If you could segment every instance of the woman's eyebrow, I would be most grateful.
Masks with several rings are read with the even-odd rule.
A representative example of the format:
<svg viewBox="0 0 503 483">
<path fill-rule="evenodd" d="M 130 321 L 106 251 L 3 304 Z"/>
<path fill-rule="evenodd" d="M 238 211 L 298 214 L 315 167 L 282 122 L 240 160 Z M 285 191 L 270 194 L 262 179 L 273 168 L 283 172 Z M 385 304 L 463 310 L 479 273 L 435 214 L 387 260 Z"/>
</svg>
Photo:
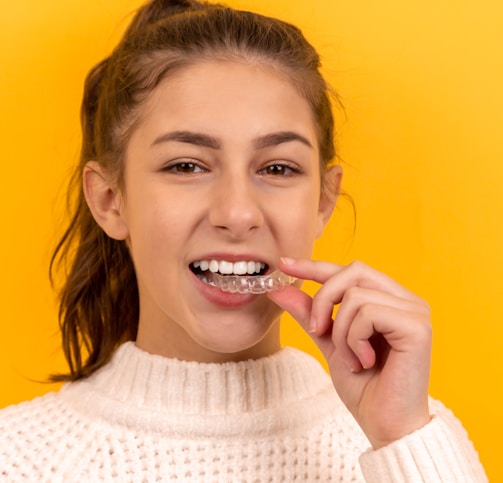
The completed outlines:
<svg viewBox="0 0 503 483">
<path fill-rule="evenodd" d="M 222 143 L 219 139 L 206 134 L 183 130 L 181 131 L 174 131 L 166 133 L 156 138 L 152 145 L 155 145 L 172 141 L 190 144 L 215 149 L 221 149 Z M 261 149 L 276 146 L 287 142 L 298 141 L 311 148 L 312 144 L 306 137 L 293 131 L 279 131 L 254 138 L 253 143 L 255 149 Z"/>
<path fill-rule="evenodd" d="M 152 145 L 160 144 L 164 142 L 172 141 L 196 145 L 210 148 L 215 149 L 220 149 L 222 144 L 218 139 L 211 136 L 205 134 L 188 131 L 174 131 L 162 135 L 155 139 Z"/>
<path fill-rule="evenodd" d="M 256 138 L 253 143 L 256 149 L 259 149 L 276 146 L 283 143 L 295 141 L 299 141 L 312 149 L 312 143 L 305 137 L 295 132 L 291 131 L 281 131 L 279 132 L 272 133 Z"/>
</svg>

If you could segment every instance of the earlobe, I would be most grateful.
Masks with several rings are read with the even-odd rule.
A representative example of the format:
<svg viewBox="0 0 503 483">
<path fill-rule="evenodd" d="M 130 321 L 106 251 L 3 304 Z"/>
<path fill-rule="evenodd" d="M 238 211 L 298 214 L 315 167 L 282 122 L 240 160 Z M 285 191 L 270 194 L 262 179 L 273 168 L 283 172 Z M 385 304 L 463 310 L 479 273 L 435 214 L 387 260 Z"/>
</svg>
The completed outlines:
<svg viewBox="0 0 503 483">
<path fill-rule="evenodd" d="M 322 184 L 318 215 L 318 223 L 316 236 L 319 237 L 323 233 L 324 229 L 330 218 L 335 207 L 340 191 L 342 179 L 343 171 L 341 166 L 335 165 L 330 168 L 325 174 Z"/>
<path fill-rule="evenodd" d="M 116 184 L 112 183 L 110 177 L 98 162 L 91 161 L 86 164 L 83 173 L 83 188 L 86 201 L 91 212 L 95 220 L 108 236 L 117 240 L 123 240 L 127 238 L 129 233 L 122 209 L 122 198 Z"/>
</svg>

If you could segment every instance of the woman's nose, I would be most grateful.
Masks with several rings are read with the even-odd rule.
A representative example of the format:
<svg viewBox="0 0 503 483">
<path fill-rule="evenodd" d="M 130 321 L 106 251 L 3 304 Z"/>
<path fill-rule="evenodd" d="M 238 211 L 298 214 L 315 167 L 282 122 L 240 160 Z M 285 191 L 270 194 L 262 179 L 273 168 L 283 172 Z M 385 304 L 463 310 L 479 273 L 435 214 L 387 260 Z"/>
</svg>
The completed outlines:
<svg viewBox="0 0 503 483">
<path fill-rule="evenodd" d="M 226 179 L 222 179 L 219 184 L 215 186 L 210 206 L 209 219 L 211 224 L 231 237 L 236 239 L 243 238 L 253 232 L 263 224 L 264 218 L 262 210 L 260 206 L 258 193 L 251 180 L 246 180 L 226 177 Z"/>
</svg>

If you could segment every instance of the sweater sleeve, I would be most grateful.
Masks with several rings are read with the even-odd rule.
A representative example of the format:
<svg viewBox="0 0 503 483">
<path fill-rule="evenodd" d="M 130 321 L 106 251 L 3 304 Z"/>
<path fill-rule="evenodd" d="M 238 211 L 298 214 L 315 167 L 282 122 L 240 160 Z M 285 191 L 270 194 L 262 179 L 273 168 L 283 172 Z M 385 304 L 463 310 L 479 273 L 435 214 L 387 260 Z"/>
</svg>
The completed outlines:
<svg viewBox="0 0 503 483">
<path fill-rule="evenodd" d="M 458 419 L 438 401 L 431 401 L 432 419 L 427 425 L 403 438 L 377 450 L 369 450 L 361 455 L 359 461 L 365 480 L 369 483 L 411 482 L 438 483 L 482 483 L 488 480 L 477 453 Z"/>
</svg>

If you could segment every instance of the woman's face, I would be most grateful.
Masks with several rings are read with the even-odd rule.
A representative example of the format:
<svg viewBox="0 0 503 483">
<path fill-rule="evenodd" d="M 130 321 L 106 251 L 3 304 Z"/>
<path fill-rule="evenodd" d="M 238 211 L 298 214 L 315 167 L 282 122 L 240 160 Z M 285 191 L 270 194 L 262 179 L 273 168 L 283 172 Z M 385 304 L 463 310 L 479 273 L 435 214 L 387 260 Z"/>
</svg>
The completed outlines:
<svg viewBox="0 0 503 483">
<path fill-rule="evenodd" d="M 140 317 L 137 345 L 150 352 L 186 360 L 215 361 L 260 357 L 279 349 L 278 320 L 281 310 L 264 295 L 228 294 L 205 283 L 199 272 L 209 262 L 220 270 L 274 271 L 280 257 L 310 257 L 314 239 L 321 231 L 331 211 L 330 202 L 320 195 L 319 155 L 316 131 L 309 105 L 290 84 L 267 67 L 252 64 L 216 62 L 203 62 L 184 68 L 162 82 L 150 96 L 141 111 L 139 123 L 126 150 L 124 195 L 120 201 L 120 214 L 136 270 L 140 297 Z"/>
</svg>

